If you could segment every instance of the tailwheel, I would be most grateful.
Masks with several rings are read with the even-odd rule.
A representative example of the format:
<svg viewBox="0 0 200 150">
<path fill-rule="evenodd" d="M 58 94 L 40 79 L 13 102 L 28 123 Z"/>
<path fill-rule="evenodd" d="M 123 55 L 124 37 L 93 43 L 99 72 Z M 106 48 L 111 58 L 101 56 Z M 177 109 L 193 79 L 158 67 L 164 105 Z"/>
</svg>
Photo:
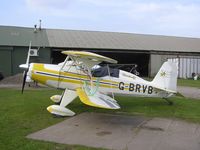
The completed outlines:
<svg viewBox="0 0 200 150">
<path fill-rule="evenodd" d="M 163 98 L 169 105 L 173 105 L 174 104 L 173 101 L 172 101 L 167 98 Z"/>
</svg>

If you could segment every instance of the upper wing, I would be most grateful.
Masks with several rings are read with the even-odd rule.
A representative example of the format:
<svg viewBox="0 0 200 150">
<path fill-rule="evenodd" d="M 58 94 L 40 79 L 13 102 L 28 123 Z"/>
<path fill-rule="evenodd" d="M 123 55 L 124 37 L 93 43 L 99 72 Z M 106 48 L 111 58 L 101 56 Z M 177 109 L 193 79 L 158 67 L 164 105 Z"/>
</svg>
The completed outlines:
<svg viewBox="0 0 200 150">
<path fill-rule="evenodd" d="M 86 68 L 90 70 L 93 66 L 98 64 L 104 61 L 106 62 L 113 63 L 117 63 L 117 61 L 113 59 L 100 55 L 94 53 L 81 51 L 62 51 L 63 54 L 67 55 L 74 61 L 78 62 L 78 64 L 84 64 Z"/>
<path fill-rule="evenodd" d="M 117 100 L 115 100 L 108 96 L 100 93 L 98 92 L 97 92 L 94 94 L 89 95 L 86 91 L 81 88 L 78 88 L 76 91 L 78 96 L 79 96 L 80 99 L 84 104 L 96 107 L 110 109 L 119 109 L 120 107 L 116 101 Z"/>
</svg>

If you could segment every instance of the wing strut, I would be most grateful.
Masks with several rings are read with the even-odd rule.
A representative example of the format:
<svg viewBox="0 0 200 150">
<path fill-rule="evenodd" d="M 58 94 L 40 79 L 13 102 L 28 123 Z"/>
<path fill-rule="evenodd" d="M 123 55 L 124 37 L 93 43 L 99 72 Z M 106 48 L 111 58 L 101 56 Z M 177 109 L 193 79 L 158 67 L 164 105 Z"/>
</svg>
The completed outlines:
<svg viewBox="0 0 200 150">
<path fill-rule="evenodd" d="M 59 74 L 57 86 L 59 88 L 61 77 L 60 79 L 61 73 L 66 64 L 69 59 L 69 56 L 67 56 L 64 62 L 59 71 Z"/>
</svg>

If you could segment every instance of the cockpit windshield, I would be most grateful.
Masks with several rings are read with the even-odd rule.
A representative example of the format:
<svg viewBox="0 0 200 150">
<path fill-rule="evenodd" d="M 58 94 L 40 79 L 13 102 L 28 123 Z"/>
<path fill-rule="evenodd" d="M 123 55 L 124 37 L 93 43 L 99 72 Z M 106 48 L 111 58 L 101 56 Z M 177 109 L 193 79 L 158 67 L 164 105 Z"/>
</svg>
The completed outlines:
<svg viewBox="0 0 200 150">
<path fill-rule="evenodd" d="M 107 66 L 103 66 L 103 67 L 100 66 L 98 67 L 93 68 L 91 72 L 92 72 L 92 76 L 97 77 L 102 77 L 109 76 L 119 78 L 119 69 L 111 68 Z"/>
</svg>

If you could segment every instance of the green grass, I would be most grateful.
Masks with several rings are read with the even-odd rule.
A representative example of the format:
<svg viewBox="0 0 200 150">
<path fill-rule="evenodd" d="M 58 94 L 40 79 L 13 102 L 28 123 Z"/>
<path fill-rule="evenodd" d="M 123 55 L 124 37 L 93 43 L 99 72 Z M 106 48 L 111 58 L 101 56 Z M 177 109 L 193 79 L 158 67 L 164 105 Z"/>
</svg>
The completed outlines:
<svg viewBox="0 0 200 150">
<path fill-rule="evenodd" d="M 0 129 L 0 150 L 7 149 L 19 149 L 24 150 L 28 149 L 32 150 L 45 149 L 54 149 L 59 150 L 59 149 L 82 150 L 89 150 L 95 148 L 90 148 L 82 146 L 72 145 L 66 145 L 53 143 L 27 139 L 26 136 L 31 133 L 39 130 L 62 121 L 67 118 L 55 118 L 47 112 L 46 107 L 53 104 L 49 99 L 49 97 L 55 94 L 60 94 L 62 91 L 54 90 L 26 90 L 22 96 L 19 90 L 11 89 L 0 89 Z M 156 117 L 177 118 L 200 123 L 200 100 L 194 100 L 181 97 L 175 97 L 170 99 L 174 102 L 174 106 L 169 106 L 164 100 L 157 98 L 152 98 L 120 97 L 116 97 L 116 98 L 123 109 L 117 110 L 110 110 L 100 109 L 92 107 L 87 106 L 83 104 L 77 99 L 67 107 L 77 113 L 86 112 L 101 112 L 121 114 L 136 115 L 146 116 L 151 117 Z"/>
<path fill-rule="evenodd" d="M 186 79 L 178 79 L 178 86 L 184 86 L 195 87 L 200 88 L 200 80 Z"/>
<path fill-rule="evenodd" d="M 23 96 L 19 90 L 0 89 L 0 119 L 0 150 L 15 150 L 13 149 L 22 150 L 36 150 L 43 149 L 54 150 L 54 149 L 58 150 L 62 149 L 79 150 L 89 150 L 94 148 L 89 148 L 82 146 L 72 146 L 46 142 L 38 141 L 25 138 L 29 134 L 64 120 L 65 118 L 55 118 L 47 112 L 46 107 L 52 104 L 48 98 L 59 91 L 55 90 L 39 90 L 25 91 Z"/>
</svg>

